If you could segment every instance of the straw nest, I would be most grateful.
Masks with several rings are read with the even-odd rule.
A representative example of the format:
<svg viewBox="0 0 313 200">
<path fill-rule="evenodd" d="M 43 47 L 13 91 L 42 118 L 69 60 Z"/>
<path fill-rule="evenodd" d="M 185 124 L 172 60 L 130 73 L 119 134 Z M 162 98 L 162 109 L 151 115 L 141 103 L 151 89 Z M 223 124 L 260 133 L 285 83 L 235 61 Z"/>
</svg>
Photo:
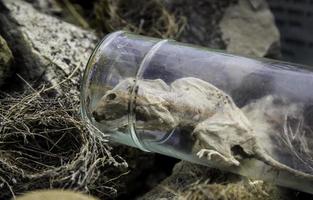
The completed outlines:
<svg viewBox="0 0 313 200">
<path fill-rule="evenodd" d="M 55 96 L 43 86 L 38 90 L 28 90 L 22 94 L 3 94 L 0 103 L 0 191 L 0 199 L 6 199 L 15 195 L 31 189 L 42 188 L 69 188 L 73 190 L 77 190 L 94 193 L 98 196 L 111 196 L 115 194 L 117 185 L 116 180 L 121 174 L 121 170 L 118 169 L 127 167 L 127 163 L 121 158 L 110 153 L 111 147 L 105 142 L 101 141 L 88 131 L 85 123 L 81 121 L 78 110 L 80 104 L 70 96 L 64 95 Z M 112 165 L 116 167 L 107 167 Z"/>
</svg>

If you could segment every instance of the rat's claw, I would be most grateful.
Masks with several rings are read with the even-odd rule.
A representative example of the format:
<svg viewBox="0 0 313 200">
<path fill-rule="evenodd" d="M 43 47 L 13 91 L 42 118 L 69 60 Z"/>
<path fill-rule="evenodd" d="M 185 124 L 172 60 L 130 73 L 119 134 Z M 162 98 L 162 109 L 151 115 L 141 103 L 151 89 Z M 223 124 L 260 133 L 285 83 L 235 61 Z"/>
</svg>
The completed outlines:
<svg viewBox="0 0 313 200">
<path fill-rule="evenodd" d="M 206 149 L 202 149 L 198 152 L 197 153 L 196 155 L 200 158 L 202 158 L 204 156 L 205 150 Z"/>
<path fill-rule="evenodd" d="M 240 162 L 233 158 L 228 158 L 223 155 L 220 153 L 214 150 L 205 149 L 201 149 L 196 155 L 200 158 L 204 157 L 205 154 L 206 156 L 206 158 L 211 161 L 218 161 L 216 160 L 222 161 L 224 164 L 233 166 L 231 165 L 239 166 L 240 164 Z M 213 156 L 217 157 L 215 159 L 213 158 L 212 160 L 212 156 Z"/>
</svg>

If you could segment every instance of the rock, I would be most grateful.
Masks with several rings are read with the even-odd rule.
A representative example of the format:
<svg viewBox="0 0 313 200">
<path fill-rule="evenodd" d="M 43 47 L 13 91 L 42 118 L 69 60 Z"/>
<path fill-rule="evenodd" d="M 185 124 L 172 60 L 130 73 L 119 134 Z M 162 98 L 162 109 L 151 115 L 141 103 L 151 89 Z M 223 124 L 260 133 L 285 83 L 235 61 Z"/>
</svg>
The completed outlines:
<svg viewBox="0 0 313 200">
<path fill-rule="evenodd" d="M 35 80 L 41 77 L 52 85 L 58 85 L 58 83 L 70 77 L 68 82 L 72 91 L 77 93 L 77 89 L 79 76 L 84 68 L 98 39 L 93 32 L 85 30 L 73 25 L 39 12 L 26 2 L 19 0 L 14 1 L 8 0 L 0 0 L 0 31 L 11 47 L 17 61 L 23 68 L 18 70 L 25 79 L 30 81 Z M 68 87 L 61 87 L 64 88 L 70 88 Z"/>
<path fill-rule="evenodd" d="M 279 54 L 279 32 L 277 28 L 274 23 L 274 19 L 272 14 L 268 7 L 267 2 L 260 0 L 239 0 L 238 4 L 233 5 L 228 8 L 225 13 L 219 25 L 222 33 L 223 40 L 227 42 L 227 46 L 226 51 L 233 53 L 239 53 L 245 55 L 251 55 L 261 57 L 268 55 L 266 54 L 277 55 Z M 271 48 L 275 47 L 274 50 Z"/>
<path fill-rule="evenodd" d="M 180 13 L 180 15 L 186 17 L 186 24 L 180 36 L 177 40 L 182 42 L 186 42 L 212 48 L 224 49 L 226 46 L 226 41 L 222 37 L 222 33 L 220 28 L 219 23 L 224 14 L 226 9 L 238 1 L 236 0 L 203 0 L 199 1 L 181 0 L 163 0 L 171 12 L 176 13 Z"/>
<path fill-rule="evenodd" d="M 13 57 L 12 53 L 5 40 L 0 36 L 0 86 L 3 84 L 5 79 L 8 75 L 9 74 L 11 65 L 12 65 Z"/>
<path fill-rule="evenodd" d="M 257 56 L 261 57 L 267 55 L 274 57 L 280 55 L 279 41 L 280 41 L 278 29 L 276 27 L 274 21 L 273 16 L 264 0 L 203 0 L 199 1 L 179 0 L 167 0 L 165 2 L 171 11 L 179 13 L 183 16 L 187 16 L 185 28 L 178 39 L 179 41 L 191 43 L 212 48 L 225 49 L 229 52 L 234 53 Z"/>
<path fill-rule="evenodd" d="M 58 3 L 54 0 L 25 0 L 28 2 L 32 4 L 34 8 L 35 8 L 41 12 L 46 13 L 44 14 L 55 15 L 61 15 L 62 11 L 62 10 L 59 3 Z"/>
</svg>

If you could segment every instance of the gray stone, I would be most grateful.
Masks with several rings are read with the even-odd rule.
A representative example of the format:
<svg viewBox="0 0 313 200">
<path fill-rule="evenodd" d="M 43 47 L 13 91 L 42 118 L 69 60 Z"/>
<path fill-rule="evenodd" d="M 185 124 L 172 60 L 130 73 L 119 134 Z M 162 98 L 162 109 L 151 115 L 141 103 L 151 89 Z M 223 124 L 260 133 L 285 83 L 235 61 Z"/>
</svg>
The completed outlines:
<svg viewBox="0 0 313 200">
<path fill-rule="evenodd" d="M 186 16 L 186 24 L 184 29 L 178 39 L 180 41 L 218 49 L 226 49 L 228 52 L 259 57 L 270 55 L 272 57 L 276 57 L 280 55 L 280 47 L 279 43 L 280 39 L 278 30 L 274 22 L 273 16 L 268 7 L 266 1 L 262 0 L 203 0 L 199 1 L 181 0 L 164 0 L 165 3 L 170 10 L 177 13 L 181 13 L 182 16 Z"/>
<path fill-rule="evenodd" d="M 13 57 L 12 53 L 5 40 L 0 36 L 0 86 L 4 83 L 5 79 L 8 75 L 10 71 L 10 69 L 12 65 Z"/>
<path fill-rule="evenodd" d="M 276 47 L 276 55 L 279 54 L 279 50 L 278 46 L 279 40 L 279 32 L 277 28 L 274 23 L 274 18 L 265 1 L 257 0 L 259 1 L 251 0 L 239 0 L 238 4 L 233 5 L 228 8 L 225 13 L 219 25 L 222 33 L 223 40 L 227 41 L 227 45 L 226 51 L 233 53 L 237 53 L 245 55 L 250 55 L 260 57 L 266 56 L 268 53 L 273 54 L 273 47 Z"/>
<path fill-rule="evenodd" d="M 92 51 L 96 44 L 97 38 L 93 32 L 82 29 L 78 27 L 42 13 L 33 8 L 30 4 L 20 0 L 0 0 L 0 30 L 4 37 L 11 46 L 17 60 L 24 68 L 19 70 L 22 76 L 27 80 L 34 80 L 41 77 L 49 83 L 56 86 L 62 81 L 68 78 L 68 82 L 62 85 L 78 86 L 79 76 L 84 68 Z M 77 92 L 77 87 L 70 87 L 72 91 Z M 60 92 L 60 87 L 56 87 Z M 63 88 L 70 88 L 68 87 L 62 87 Z"/>
<path fill-rule="evenodd" d="M 60 15 L 62 13 L 62 9 L 57 1 L 53 0 L 25 0 L 28 2 L 32 4 L 33 6 L 34 7 L 41 12 L 46 13 L 44 14 L 55 15 Z"/>
<path fill-rule="evenodd" d="M 222 33 L 219 26 L 219 23 L 224 14 L 226 9 L 237 2 L 237 0 L 203 0 L 199 1 L 183 0 L 164 0 L 165 3 L 170 10 L 175 13 L 179 13 L 186 18 L 186 24 L 181 34 L 178 38 L 179 41 L 195 44 L 212 48 L 224 49 L 226 46 L 226 41 L 222 37 Z"/>
</svg>

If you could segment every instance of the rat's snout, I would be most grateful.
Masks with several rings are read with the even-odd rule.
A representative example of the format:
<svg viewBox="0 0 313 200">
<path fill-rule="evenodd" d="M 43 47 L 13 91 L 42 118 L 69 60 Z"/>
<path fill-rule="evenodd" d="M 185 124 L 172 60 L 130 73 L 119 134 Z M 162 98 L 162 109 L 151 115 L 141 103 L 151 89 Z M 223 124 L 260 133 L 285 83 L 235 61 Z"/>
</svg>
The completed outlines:
<svg viewBox="0 0 313 200">
<path fill-rule="evenodd" d="M 99 114 L 95 109 L 92 113 L 93 116 L 96 121 L 99 122 L 103 119 L 105 119 L 105 116 L 103 114 Z"/>
</svg>

